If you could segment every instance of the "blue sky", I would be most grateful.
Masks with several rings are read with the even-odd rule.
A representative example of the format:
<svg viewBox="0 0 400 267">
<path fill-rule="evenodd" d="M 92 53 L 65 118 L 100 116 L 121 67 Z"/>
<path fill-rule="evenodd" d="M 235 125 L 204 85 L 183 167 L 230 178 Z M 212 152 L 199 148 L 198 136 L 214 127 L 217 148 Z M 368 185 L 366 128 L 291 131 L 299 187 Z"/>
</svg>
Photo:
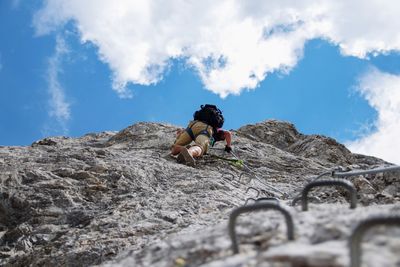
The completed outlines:
<svg viewBox="0 0 400 267">
<path fill-rule="evenodd" d="M 258 6 L 251 6 L 243 1 L 225 0 L 216 5 L 211 0 L 200 4 L 195 1 L 171 1 L 166 10 L 116 1 L 111 8 L 108 1 L 57 1 L 0 1 L 0 145 L 28 145 L 36 140 L 53 135 L 81 136 L 87 133 L 109 130 L 117 131 L 139 121 L 164 122 L 184 126 L 198 107 L 205 103 L 216 103 L 224 113 L 226 119 L 225 128 L 232 129 L 269 119 L 277 119 L 292 122 L 301 133 L 326 135 L 345 143 L 352 151 L 378 156 L 390 161 L 400 163 L 393 140 L 400 132 L 398 125 L 400 121 L 400 63 L 398 22 L 393 21 L 399 14 L 391 14 L 396 1 L 384 1 L 387 5 L 380 18 L 373 1 L 353 1 L 364 6 L 360 14 L 333 7 L 337 1 L 322 1 L 325 8 L 313 6 L 312 1 L 301 1 L 293 6 L 290 2 L 260 1 Z M 342 18 L 350 15 L 369 24 L 355 25 Z M 190 19 L 189 12 L 201 13 L 200 18 Z M 287 10 L 298 12 L 292 17 L 284 16 Z M 369 12 L 375 15 L 376 21 L 370 18 Z M 187 11 L 181 12 L 183 4 Z"/>
</svg>

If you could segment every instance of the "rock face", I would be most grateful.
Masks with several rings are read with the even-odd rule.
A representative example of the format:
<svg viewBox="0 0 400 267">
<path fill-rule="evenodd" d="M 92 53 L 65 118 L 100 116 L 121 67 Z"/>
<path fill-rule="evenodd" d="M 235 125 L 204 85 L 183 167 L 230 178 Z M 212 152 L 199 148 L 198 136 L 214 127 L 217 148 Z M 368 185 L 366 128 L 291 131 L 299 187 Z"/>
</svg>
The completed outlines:
<svg viewBox="0 0 400 267">
<path fill-rule="evenodd" d="M 9 266 L 177 266 L 349 266 L 348 239 L 355 225 L 363 219 L 376 214 L 400 214 L 400 172 L 392 172 L 349 178 L 357 188 L 358 208 L 349 210 L 348 194 L 342 190 L 319 188 L 311 193 L 321 199 L 321 203 L 310 203 L 309 211 L 303 212 L 299 206 L 290 206 L 293 199 L 305 184 L 319 174 L 339 168 L 360 170 L 391 165 L 379 159 L 355 154 L 331 138 L 315 135 L 307 136 L 298 132 L 292 124 L 278 121 L 268 121 L 253 125 L 248 125 L 232 132 L 235 155 L 245 163 L 245 167 L 219 157 L 235 159 L 222 151 L 223 144 L 219 144 L 200 160 L 195 168 L 178 164 L 168 153 L 175 136 L 176 126 L 151 123 L 138 123 L 119 132 L 108 132 L 88 134 L 80 138 L 53 137 L 40 140 L 27 147 L 0 147 L 0 265 Z M 377 228 L 364 237 L 363 266 L 400 266 L 400 228 Z M 228 218 L 233 209 L 243 205 L 247 197 L 255 198 L 258 193 L 263 197 L 278 197 L 280 205 L 284 206 L 293 217 L 295 240 L 288 242 L 286 235 L 286 227 L 282 216 L 276 211 L 263 211 L 239 216 L 236 229 L 239 240 L 239 254 L 233 255 L 228 230 Z M 284 192 L 284 197 L 269 187 L 270 186 Z"/>
</svg>

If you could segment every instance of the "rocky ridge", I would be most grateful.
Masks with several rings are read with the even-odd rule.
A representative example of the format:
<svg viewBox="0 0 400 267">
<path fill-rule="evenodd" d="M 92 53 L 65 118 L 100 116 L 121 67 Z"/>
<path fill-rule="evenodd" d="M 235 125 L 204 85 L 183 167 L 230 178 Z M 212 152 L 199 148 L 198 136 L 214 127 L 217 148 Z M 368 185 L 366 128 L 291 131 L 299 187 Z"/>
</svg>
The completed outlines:
<svg viewBox="0 0 400 267">
<path fill-rule="evenodd" d="M 219 144 L 197 163 L 196 168 L 180 165 L 169 154 L 169 149 L 174 140 L 177 126 L 153 123 L 138 123 L 118 132 L 91 133 L 79 138 L 51 137 L 40 140 L 27 147 L 0 147 L 0 265 L 11 266 L 230 266 L 348 266 L 349 259 L 347 244 L 351 231 L 360 220 L 376 214 L 400 214 L 400 172 L 391 172 L 348 178 L 356 186 L 359 206 L 349 210 L 346 191 L 322 188 L 313 191 L 312 195 L 320 197 L 321 203 L 310 204 L 309 212 L 302 212 L 299 206 L 290 206 L 292 199 L 303 186 L 317 175 L 340 167 L 347 170 L 389 166 L 390 164 L 377 158 L 351 153 L 346 147 L 329 137 L 300 134 L 291 123 L 271 120 L 233 130 L 233 145 L 235 153 L 254 173 L 219 157 L 230 158 Z M 267 183 L 290 195 L 279 200 L 293 216 L 295 231 L 295 241 L 287 242 L 285 226 L 282 215 L 273 211 L 260 212 L 240 217 L 237 225 L 241 253 L 233 255 L 227 230 L 228 218 L 234 208 L 244 205 L 245 200 L 256 195 L 256 190 L 246 190 L 251 186 L 260 191 L 262 196 L 277 196 L 265 184 Z M 363 263 L 367 266 L 400 266 L 400 230 L 395 228 L 377 228 L 365 237 Z M 249 180 L 256 175 L 260 180 Z"/>
</svg>

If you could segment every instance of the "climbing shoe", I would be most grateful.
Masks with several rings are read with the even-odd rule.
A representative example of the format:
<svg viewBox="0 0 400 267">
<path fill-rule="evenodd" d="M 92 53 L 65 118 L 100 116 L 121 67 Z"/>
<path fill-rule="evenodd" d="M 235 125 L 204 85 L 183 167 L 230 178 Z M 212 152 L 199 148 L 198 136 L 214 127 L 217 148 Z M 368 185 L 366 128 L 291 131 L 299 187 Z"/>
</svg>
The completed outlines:
<svg viewBox="0 0 400 267">
<path fill-rule="evenodd" d="M 189 152 L 187 148 L 182 148 L 182 149 L 180 153 L 177 158 L 177 161 L 180 163 L 185 164 L 192 167 L 195 167 L 195 161 L 194 159 Z"/>
</svg>

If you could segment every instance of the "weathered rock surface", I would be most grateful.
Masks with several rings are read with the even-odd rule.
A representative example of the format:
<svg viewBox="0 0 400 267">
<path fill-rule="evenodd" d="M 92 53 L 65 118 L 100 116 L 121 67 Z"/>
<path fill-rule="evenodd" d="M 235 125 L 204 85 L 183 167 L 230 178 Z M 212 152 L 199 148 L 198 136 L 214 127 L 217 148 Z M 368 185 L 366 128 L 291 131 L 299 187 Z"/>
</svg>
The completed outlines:
<svg viewBox="0 0 400 267">
<path fill-rule="evenodd" d="M 27 147 L 0 147 L 0 266 L 88 266 L 93 265 L 116 266 L 331 266 L 349 266 L 348 240 L 353 228 L 364 218 L 374 215 L 400 215 L 400 172 L 394 172 L 354 177 L 350 179 L 357 189 L 359 204 L 356 209 L 349 209 L 346 191 L 322 188 L 313 191 L 312 195 L 320 198 L 322 203 L 311 203 L 308 212 L 302 212 L 300 206 L 290 207 L 291 200 L 303 186 L 317 175 L 339 167 L 346 169 L 366 169 L 391 165 L 374 157 L 352 154 L 348 149 L 331 138 L 315 135 L 310 136 L 299 133 L 292 124 L 273 120 L 251 125 L 247 125 L 233 132 L 233 144 L 235 153 L 254 173 L 215 156 L 229 157 L 219 144 L 197 163 L 196 168 L 180 165 L 169 154 L 169 148 L 175 137 L 176 126 L 152 123 L 139 123 L 120 131 L 88 134 L 80 138 L 51 137 L 38 141 Z M 258 189 L 263 197 L 276 195 L 265 183 L 287 193 L 290 197 L 281 197 L 280 202 L 293 215 L 296 241 L 287 241 L 286 228 L 282 215 L 275 211 L 258 212 L 240 216 L 237 223 L 237 231 L 240 242 L 240 253 L 233 256 L 227 228 L 229 215 L 235 207 L 243 205 L 247 198 L 256 196 L 256 190 L 245 191 L 250 186 Z M 400 229 L 378 227 L 364 237 L 363 266 L 400 266 Z M 245 183 L 254 176 L 258 178 Z"/>
</svg>

